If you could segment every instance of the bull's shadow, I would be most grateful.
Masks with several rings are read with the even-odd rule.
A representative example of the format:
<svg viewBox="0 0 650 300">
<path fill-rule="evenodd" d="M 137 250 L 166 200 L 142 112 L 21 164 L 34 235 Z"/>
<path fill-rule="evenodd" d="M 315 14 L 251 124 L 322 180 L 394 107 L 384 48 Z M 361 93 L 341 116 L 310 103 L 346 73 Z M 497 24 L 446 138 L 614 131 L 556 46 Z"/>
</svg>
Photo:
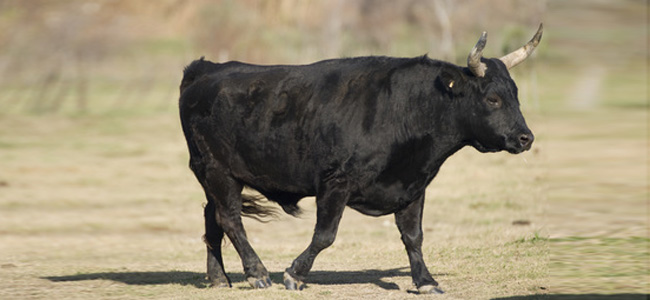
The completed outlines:
<svg viewBox="0 0 650 300">
<path fill-rule="evenodd" d="M 178 271 L 169 271 L 165 272 L 112 272 L 92 273 L 63 276 L 50 276 L 41 278 L 56 282 L 95 280 L 109 280 L 124 283 L 130 285 L 154 285 L 173 284 L 190 285 L 200 288 L 208 288 L 208 282 L 205 278 L 205 273 Z M 327 285 L 346 284 L 358 284 L 371 283 L 387 290 L 399 290 L 399 285 L 383 280 L 386 278 L 411 275 L 407 267 L 384 270 L 342 271 L 316 271 L 310 272 L 308 283 Z M 641 293 L 631 293 L 627 294 L 545 294 L 491 298 L 495 300 L 534 300 L 538 299 L 557 300 L 573 300 L 584 299 L 607 300 L 635 300 L 650 299 L 650 295 Z M 269 275 L 275 284 L 282 284 L 283 272 L 274 272 Z M 244 273 L 229 273 L 230 278 L 235 282 L 245 282 Z M 431 274 L 435 277 L 444 276 L 448 274 Z M 248 286 L 243 289 L 250 289 Z"/>
<path fill-rule="evenodd" d="M 308 286 L 310 283 L 323 285 L 334 284 L 338 285 L 343 284 L 358 284 L 371 283 L 387 290 L 399 290 L 399 286 L 392 282 L 385 281 L 384 279 L 387 278 L 402 276 L 406 276 L 410 278 L 410 268 L 407 267 L 384 270 L 379 270 L 375 269 L 359 271 L 311 271 L 306 281 Z M 445 274 L 432 274 L 434 277 L 443 275 Z"/>
<path fill-rule="evenodd" d="M 56 282 L 78 281 L 93 280 L 109 280 L 117 282 L 121 282 L 130 285 L 152 285 L 173 284 L 190 285 L 200 288 L 204 288 L 208 287 L 208 282 L 205 278 L 205 273 L 178 271 L 161 272 L 111 272 L 89 273 L 61 276 L 50 276 L 41 278 Z M 402 276 L 406 276 L 410 277 L 410 269 L 407 267 L 384 270 L 376 270 L 376 269 L 357 271 L 316 271 L 310 272 L 307 283 L 327 285 L 372 283 L 383 289 L 390 290 L 398 290 L 399 286 L 395 283 L 384 280 L 386 278 Z M 283 272 L 272 272 L 270 276 L 274 284 L 282 284 L 283 276 Z M 244 282 L 245 278 L 244 274 L 240 272 L 228 273 L 233 282 Z M 434 276 L 443 276 L 447 274 L 431 274 Z"/>
<path fill-rule="evenodd" d="M 111 272 L 89 273 L 79 273 L 74 275 L 58 276 L 53 276 L 41 277 L 45 279 L 55 282 L 84 281 L 89 280 L 109 280 L 117 282 L 121 282 L 130 285 L 158 285 L 171 284 L 192 285 L 198 288 L 203 288 L 208 286 L 208 282 L 205 278 L 205 273 L 178 271 L 163 271 L 159 272 Z"/>
</svg>

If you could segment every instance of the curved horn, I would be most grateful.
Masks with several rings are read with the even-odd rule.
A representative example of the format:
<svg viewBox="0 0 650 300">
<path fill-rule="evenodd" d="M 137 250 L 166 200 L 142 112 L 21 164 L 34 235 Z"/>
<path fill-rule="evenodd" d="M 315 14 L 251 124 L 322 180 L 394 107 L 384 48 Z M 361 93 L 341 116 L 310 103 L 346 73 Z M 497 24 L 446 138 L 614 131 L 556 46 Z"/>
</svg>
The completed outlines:
<svg viewBox="0 0 650 300">
<path fill-rule="evenodd" d="M 501 61 L 505 64 L 508 69 L 510 69 L 517 65 L 526 59 L 535 49 L 538 45 L 541 39 L 543 30 L 543 25 L 540 23 L 539 29 L 531 40 L 527 44 L 520 48 L 500 58 Z"/>
<path fill-rule="evenodd" d="M 475 76 L 480 77 L 484 77 L 487 66 L 483 63 L 481 63 L 482 52 L 486 44 L 487 40 L 487 32 L 483 32 L 477 43 L 471 51 L 467 59 L 468 66 L 470 70 Z"/>
</svg>

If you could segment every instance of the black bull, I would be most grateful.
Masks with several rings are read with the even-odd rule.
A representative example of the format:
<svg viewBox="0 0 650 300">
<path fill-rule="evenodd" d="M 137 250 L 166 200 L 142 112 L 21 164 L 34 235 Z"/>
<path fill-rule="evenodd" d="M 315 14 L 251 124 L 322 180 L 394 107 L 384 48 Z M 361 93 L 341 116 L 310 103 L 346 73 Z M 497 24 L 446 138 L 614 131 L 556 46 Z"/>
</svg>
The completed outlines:
<svg viewBox="0 0 650 300">
<path fill-rule="evenodd" d="M 409 258 L 413 282 L 421 293 L 442 292 L 424 264 L 421 250 L 422 238 L 421 220 L 426 188 L 446 159 L 464 146 L 470 145 L 482 152 L 506 151 L 519 154 L 531 147 L 533 136 L 520 112 L 516 86 L 507 70 L 524 60 L 538 44 L 542 30 L 541 26 L 534 38 L 522 48 L 499 59 L 481 58 L 486 39 L 485 32 L 468 57 L 468 68 L 423 57 L 412 58 L 368 57 L 328 60 L 301 66 L 262 66 L 233 62 L 217 64 L 201 59 L 191 63 L 185 70 L 181 86 L 180 115 L 190 154 L 190 166 L 205 191 L 207 202 L 205 209 L 205 239 L 208 250 L 207 268 L 208 278 L 214 286 L 228 287 L 231 283 L 223 267 L 220 245 L 225 233 L 240 255 L 247 279 L 253 287 L 262 288 L 272 285 L 268 272 L 248 241 L 240 215 L 265 215 L 269 211 L 255 202 L 260 199 L 242 195 L 243 186 L 250 186 L 294 216 L 300 211 L 296 203 L 305 196 L 316 196 L 317 219 L 312 240 L 307 249 L 295 259 L 283 276 L 286 289 L 301 289 L 317 254 L 334 242 L 342 212 L 348 206 L 364 214 L 375 216 L 393 214 Z"/>
</svg>

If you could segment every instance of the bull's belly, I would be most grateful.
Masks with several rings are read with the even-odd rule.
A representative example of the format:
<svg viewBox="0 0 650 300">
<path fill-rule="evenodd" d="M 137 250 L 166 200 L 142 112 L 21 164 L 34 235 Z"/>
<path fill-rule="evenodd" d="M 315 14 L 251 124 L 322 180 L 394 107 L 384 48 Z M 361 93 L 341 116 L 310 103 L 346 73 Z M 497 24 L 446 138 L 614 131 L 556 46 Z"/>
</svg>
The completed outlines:
<svg viewBox="0 0 650 300">
<path fill-rule="evenodd" d="M 411 195 L 406 191 L 399 191 L 401 192 L 392 191 L 392 193 L 372 193 L 364 197 L 353 197 L 348 201 L 347 205 L 363 214 L 373 216 L 381 216 L 397 212 L 405 208 L 417 198 L 415 196 Z"/>
<path fill-rule="evenodd" d="M 378 206 L 370 202 L 348 202 L 347 206 L 354 209 L 359 212 L 366 215 L 373 216 L 381 216 L 391 214 L 401 210 L 401 207 L 395 205 L 385 206 Z"/>
<path fill-rule="evenodd" d="M 395 213 L 405 208 L 413 202 L 423 196 L 426 186 L 426 181 L 424 179 L 413 182 L 407 183 L 399 181 L 393 181 L 389 183 L 385 182 L 375 182 L 361 189 L 357 192 L 352 194 L 352 196 L 346 205 L 364 214 L 372 216 L 380 216 Z"/>
</svg>

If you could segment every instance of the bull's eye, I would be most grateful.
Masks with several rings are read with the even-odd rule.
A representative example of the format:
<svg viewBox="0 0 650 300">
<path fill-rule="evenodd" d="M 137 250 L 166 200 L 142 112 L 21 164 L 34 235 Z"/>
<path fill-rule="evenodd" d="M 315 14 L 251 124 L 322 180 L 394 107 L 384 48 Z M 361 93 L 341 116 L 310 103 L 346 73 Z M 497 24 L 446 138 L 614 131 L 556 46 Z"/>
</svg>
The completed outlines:
<svg viewBox="0 0 650 300">
<path fill-rule="evenodd" d="M 501 106 L 502 102 L 500 98 L 496 96 L 489 96 L 484 100 L 492 107 L 493 107 L 497 108 Z"/>
</svg>

